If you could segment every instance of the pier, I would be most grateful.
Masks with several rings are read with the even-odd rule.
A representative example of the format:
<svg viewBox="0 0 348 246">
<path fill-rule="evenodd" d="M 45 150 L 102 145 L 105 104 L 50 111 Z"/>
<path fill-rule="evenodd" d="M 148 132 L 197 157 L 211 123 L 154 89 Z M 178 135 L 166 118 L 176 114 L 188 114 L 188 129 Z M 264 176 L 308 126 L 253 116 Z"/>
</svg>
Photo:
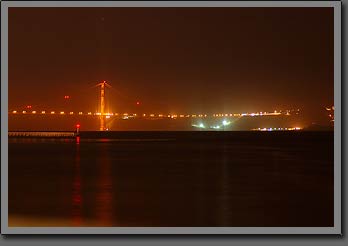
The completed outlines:
<svg viewBox="0 0 348 246">
<path fill-rule="evenodd" d="M 76 137 L 78 133 L 74 132 L 57 132 L 59 131 L 53 132 L 49 131 L 45 132 L 41 131 L 12 131 L 8 132 L 8 137 L 52 137 L 56 138 L 65 137 Z"/>
</svg>

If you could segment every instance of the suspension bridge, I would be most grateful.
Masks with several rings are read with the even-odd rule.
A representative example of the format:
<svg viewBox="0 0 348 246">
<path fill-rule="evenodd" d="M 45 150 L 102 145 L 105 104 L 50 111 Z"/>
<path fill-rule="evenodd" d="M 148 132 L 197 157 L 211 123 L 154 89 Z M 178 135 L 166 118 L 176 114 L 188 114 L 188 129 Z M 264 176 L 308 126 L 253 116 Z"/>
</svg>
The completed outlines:
<svg viewBox="0 0 348 246">
<path fill-rule="evenodd" d="M 172 120 L 183 119 L 191 119 L 191 121 L 197 120 L 197 122 L 201 122 L 204 119 L 219 119 L 222 127 L 226 126 L 231 122 L 244 117 L 254 117 L 277 116 L 287 116 L 295 114 L 299 114 L 300 109 L 292 110 L 276 110 L 272 112 L 231 112 L 227 113 L 225 112 L 221 113 L 208 114 L 200 112 L 196 113 L 157 113 L 149 112 L 145 113 L 123 112 L 108 112 L 106 109 L 106 90 L 113 87 L 106 81 L 100 81 L 94 87 L 99 87 L 98 94 L 98 108 L 97 112 L 89 111 L 72 111 L 50 110 L 35 108 L 34 110 L 30 104 L 23 110 L 18 110 L 14 109 L 9 111 L 9 115 L 25 116 L 26 115 L 30 116 L 30 118 L 35 117 L 40 117 L 45 119 L 54 118 L 54 119 L 71 117 L 69 118 L 84 117 L 91 118 L 99 120 L 99 131 L 107 131 L 109 128 L 107 123 L 116 120 L 148 119 L 153 120 L 168 119 Z M 192 124 L 193 127 L 204 128 L 202 122 L 197 124 Z M 219 125 L 210 127 L 214 129 L 218 129 Z M 69 96 L 64 96 L 65 99 L 69 99 Z M 139 102 L 135 103 L 139 105 Z"/>
</svg>

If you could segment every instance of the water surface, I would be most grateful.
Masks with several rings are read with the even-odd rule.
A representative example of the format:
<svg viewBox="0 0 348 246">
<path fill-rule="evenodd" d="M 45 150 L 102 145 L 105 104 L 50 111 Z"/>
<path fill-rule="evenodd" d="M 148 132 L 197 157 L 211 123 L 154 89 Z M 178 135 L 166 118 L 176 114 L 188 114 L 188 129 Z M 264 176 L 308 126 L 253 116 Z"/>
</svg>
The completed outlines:
<svg viewBox="0 0 348 246">
<path fill-rule="evenodd" d="M 208 133 L 204 132 L 188 133 L 162 132 L 132 133 L 123 132 L 103 136 L 92 133 L 82 134 L 79 140 L 73 139 L 45 139 L 33 138 L 9 139 L 9 226 L 195 226 L 333 226 L 333 132 L 262 132 Z"/>
</svg>

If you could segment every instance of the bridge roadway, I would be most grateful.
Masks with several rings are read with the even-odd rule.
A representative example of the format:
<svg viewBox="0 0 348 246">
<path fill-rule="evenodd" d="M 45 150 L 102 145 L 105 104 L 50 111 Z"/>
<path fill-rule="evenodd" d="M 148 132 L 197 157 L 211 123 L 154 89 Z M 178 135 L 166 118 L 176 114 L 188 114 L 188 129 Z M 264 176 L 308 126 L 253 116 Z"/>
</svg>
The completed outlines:
<svg viewBox="0 0 348 246">
<path fill-rule="evenodd" d="M 106 113 L 103 115 L 107 118 L 115 117 L 123 119 L 136 118 L 173 118 L 171 119 L 180 118 L 201 118 L 212 117 L 216 118 L 229 117 L 260 116 L 271 116 L 290 115 L 290 111 L 288 110 L 286 111 L 263 112 L 251 113 L 223 113 L 210 115 L 204 114 L 156 114 L 152 113 L 148 114 L 142 113 L 144 114 L 128 113 Z M 102 113 L 96 113 L 88 112 L 86 113 L 82 112 L 78 112 L 52 111 L 18 111 L 14 110 L 9 112 L 9 114 L 14 115 L 57 115 L 66 116 L 79 115 L 96 116 L 100 117 Z"/>
</svg>

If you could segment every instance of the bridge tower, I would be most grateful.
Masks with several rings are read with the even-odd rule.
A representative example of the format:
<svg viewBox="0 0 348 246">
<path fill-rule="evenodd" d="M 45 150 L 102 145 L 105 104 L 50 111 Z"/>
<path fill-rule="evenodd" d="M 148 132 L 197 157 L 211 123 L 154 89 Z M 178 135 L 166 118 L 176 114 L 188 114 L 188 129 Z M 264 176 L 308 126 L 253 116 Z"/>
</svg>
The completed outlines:
<svg viewBox="0 0 348 246">
<path fill-rule="evenodd" d="M 106 130 L 105 123 L 105 90 L 106 86 L 110 87 L 110 86 L 105 80 L 102 82 L 97 84 L 96 86 L 100 86 L 100 131 L 104 131 Z"/>
</svg>

